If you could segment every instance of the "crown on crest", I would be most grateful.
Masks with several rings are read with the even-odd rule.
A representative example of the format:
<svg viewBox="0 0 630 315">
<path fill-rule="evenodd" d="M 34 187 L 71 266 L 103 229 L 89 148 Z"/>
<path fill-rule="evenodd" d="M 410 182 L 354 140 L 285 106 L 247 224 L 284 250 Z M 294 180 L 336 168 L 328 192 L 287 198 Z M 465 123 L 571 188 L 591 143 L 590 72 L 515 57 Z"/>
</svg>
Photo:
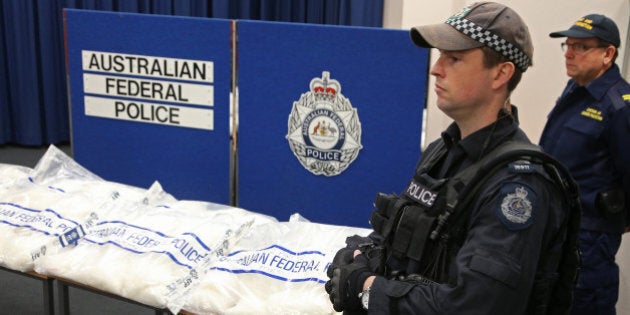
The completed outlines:
<svg viewBox="0 0 630 315">
<path fill-rule="evenodd" d="M 336 95 L 340 92 L 341 88 L 340 83 L 336 80 L 331 80 L 330 76 L 328 71 L 322 71 L 322 78 L 315 78 L 311 80 L 310 85 L 310 89 L 314 94 L 316 99 L 330 100 L 334 99 Z"/>
</svg>

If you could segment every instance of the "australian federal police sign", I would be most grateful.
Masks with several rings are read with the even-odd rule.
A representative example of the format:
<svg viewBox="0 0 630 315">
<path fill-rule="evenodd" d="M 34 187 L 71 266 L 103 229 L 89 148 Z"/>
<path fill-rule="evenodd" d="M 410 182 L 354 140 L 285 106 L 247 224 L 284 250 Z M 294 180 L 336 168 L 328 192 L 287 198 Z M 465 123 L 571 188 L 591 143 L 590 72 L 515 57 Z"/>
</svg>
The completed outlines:
<svg viewBox="0 0 630 315">
<path fill-rule="evenodd" d="M 71 126 L 74 160 L 107 180 L 140 187 L 150 187 L 156 180 L 171 194 L 179 199 L 205 200 L 226 204 L 230 202 L 230 131 L 232 58 L 231 39 L 233 21 L 226 20 L 164 15 L 65 9 L 63 13 L 70 98 Z"/>
<path fill-rule="evenodd" d="M 83 72 L 85 115 L 99 117 L 191 128 L 214 130 L 214 120 L 212 107 L 214 106 L 214 64 L 210 61 L 183 59 L 82 50 L 82 68 Z"/>
<path fill-rule="evenodd" d="M 304 168 L 316 175 L 334 176 L 340 174 L 356 159 L 361 148 L 361 126 L 357 112 L 348 99 L 341 94 L 341 84 L 336 80 L 331 80 L 329 72 L 324 71 L 321 78 L 313 78 L 310 83 L 310 91 L 301 95 L 299 101 L 294 102 L 292 111 L 289 117 L 287 139 L 291 149 Z"/>
</svg>

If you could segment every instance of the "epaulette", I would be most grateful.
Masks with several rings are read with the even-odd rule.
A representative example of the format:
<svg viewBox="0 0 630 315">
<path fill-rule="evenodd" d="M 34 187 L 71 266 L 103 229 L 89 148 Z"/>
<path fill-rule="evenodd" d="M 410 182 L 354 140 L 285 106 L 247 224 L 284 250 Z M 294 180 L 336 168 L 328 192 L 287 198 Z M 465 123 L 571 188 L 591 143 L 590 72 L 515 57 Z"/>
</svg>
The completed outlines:
<svg viewBox="0 0 630 315">
<path fill-rule="evenodd" d="M 534 173 L 537 171 L 536 166 L 529 161 L 527 160 L 518 160 L 508 164 L 508 169 L 510 173 L 519 173 L 523 174 L 528 173 Z"/>
<path fill-rule="evenodd" d="M 607 94 L 613 104 L 614 108 L 617 110 L 623 109 L 626 106 L 630 106 L 630 86 L 622 78 L 614 85 L 609 89 Z"/>
</svg>

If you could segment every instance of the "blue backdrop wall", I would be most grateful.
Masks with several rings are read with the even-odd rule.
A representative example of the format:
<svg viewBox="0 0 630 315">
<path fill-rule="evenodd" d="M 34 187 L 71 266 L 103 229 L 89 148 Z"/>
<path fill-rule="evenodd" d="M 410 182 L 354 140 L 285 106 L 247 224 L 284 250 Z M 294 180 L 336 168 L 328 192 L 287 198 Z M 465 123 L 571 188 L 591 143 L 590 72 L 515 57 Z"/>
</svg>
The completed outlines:
<svg viewBox="0 0 630 315">
<path fill-rule="evenodd" d="M 75 160 L 88 169 L 107 180 L 148 188 L 155 180 L 159 181 L 166 191 L 181 199 L 197 199 L 229 204 L 230 160 L 230 136 L 229 129 L 231 73 L 231 20 L 76 10 L 66 10 L 70 85 L 72 104 L 72 138 Z"/>
<path fill-rule="evenodd" d="M 11 143 L 33 146 L 70 141 L 68 102 L 64 54 L 62 12 L 63 8 L 169 15 L 296 22 L 381 27 L 382 23 L 383 0 L 294 0 L 290 1 L 272 0 L 2 0 L 0 4 L 0 144 Z"/>
<path fill-rule="evenodd" d="M 272 213 L 281 220 L 288 220 L 291 214 L 298 213 L 311 220 L 325 223 L 367 227 L 374 197 L 378 192 L 399 193 L 410 180 L 420 152 L 423 106 L 425 97 L 428 62 L 427 50 L 418 48 L 410 41 L 408 31 L 353 27 L 341 27 L 239 20 L 238 71 L 239 100 L 238 183 L 239 206 L 259 212 Z"/>
<path fill-rule="evenodd" d="M 288 220 L 291 214 L 298 213 L 315 222 L 366 227 L 376 192 L 400 192 L 409 180 L 420 153 L 423 105 L 425 97 L 428 60 L 427 50 L 413 45 L 407 31 L 360 27 L 313 25 L 309 24 L 197 18 L 76 10 L 67 10 L 68 59 L 72 105 L 72 133 L 76 160 L 105 179 L 145 187 L 157 180 L 178 199 L 195 199 L 234 204 L 246 209 L 272 215 L 281 220 Z M 232 132 L 229 126 L 232 121 L 239 132 Z"/>
</svg>

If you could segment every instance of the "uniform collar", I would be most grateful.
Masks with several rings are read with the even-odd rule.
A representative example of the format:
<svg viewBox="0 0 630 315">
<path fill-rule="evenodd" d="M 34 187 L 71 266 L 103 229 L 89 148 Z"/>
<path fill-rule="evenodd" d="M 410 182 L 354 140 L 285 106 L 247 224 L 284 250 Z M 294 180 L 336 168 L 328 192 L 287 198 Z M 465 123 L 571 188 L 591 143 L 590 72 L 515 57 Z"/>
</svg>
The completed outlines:
<svg viewBox="0 0 630 315">
<path fill-rule="evenodd" d="M 614 63 L 609 69 L 604 72 L 601 76 L 590 82 L 585 85 L 585 88 L 591 96 L 598 100 L 602 99 L 607 92 L 608 89 L 619 80 L 620 76 L 620 72 L 618 66 Z"/>
<path fill-rule="evenodd" d="M 512 105 L 512 114 L 508 114 L 504 111 L 501 111 L 497 121 L 471 134 L 463 140 L 460 137 L 460 131 L 456 123 L 452 123 L 442 134 L 442 138 L 446 146 L 449 150 L 455 145 L 460 146 L 470 160 L 477 161 L 501 143 L 518 129 L 518 120 L 516 107 Z"/>
</svg>

